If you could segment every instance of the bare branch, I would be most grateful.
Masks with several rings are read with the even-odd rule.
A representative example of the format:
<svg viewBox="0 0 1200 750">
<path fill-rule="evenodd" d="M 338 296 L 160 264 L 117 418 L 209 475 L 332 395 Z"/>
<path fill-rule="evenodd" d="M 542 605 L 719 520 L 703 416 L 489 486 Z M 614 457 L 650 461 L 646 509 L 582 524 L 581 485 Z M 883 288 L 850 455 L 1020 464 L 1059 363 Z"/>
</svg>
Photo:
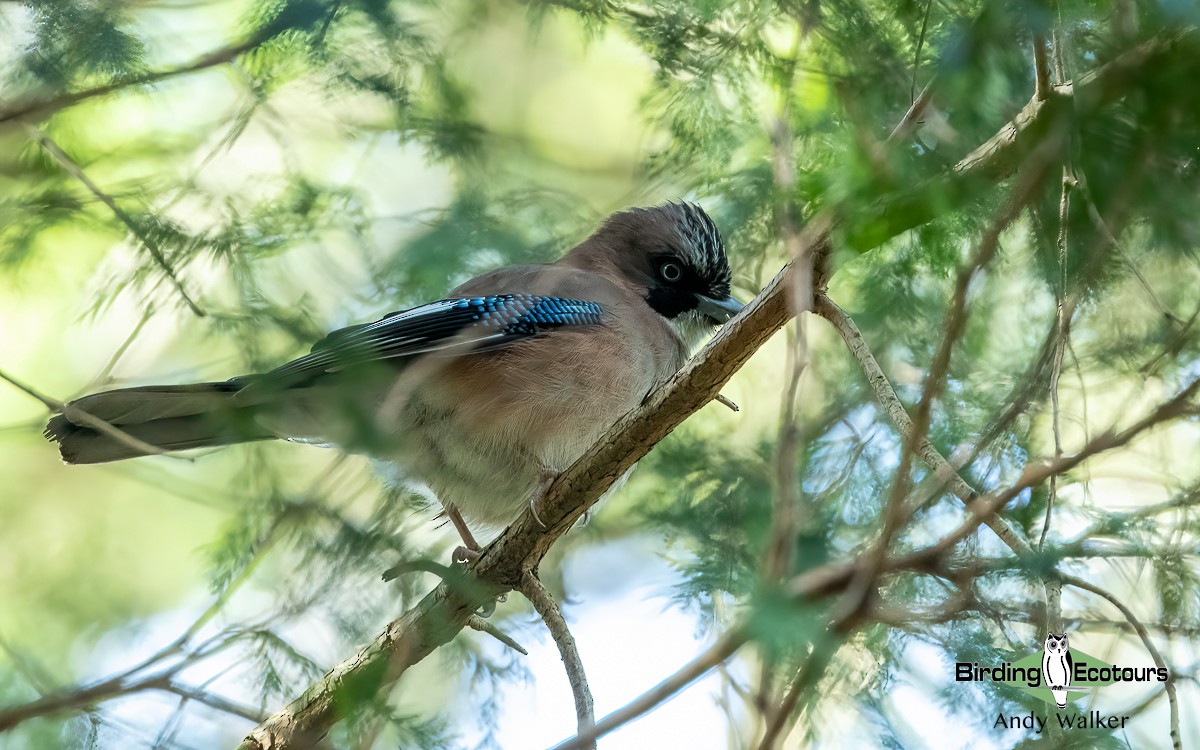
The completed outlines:
<svg viewBox="0 0 1200 750">
<path fill-rule="evenodd" d="M 912 82 L 910 86 L 910 100 L 913 101 L 913 107 L 910 108 L 909 113 L 913 112 L 916 108 L 916 103 L 915 92 L 917 76 L 920 70 L 921 54 L 925 43 L 929 20 L 933 3 L 932 0 L 927 0 L 925 10 L 922 21 L 914 54 Z M 925 91 L 930 90 L 927 85 Z M 896 131 L 892 131 L 894 136 Z"/>
<path fill-rule="evenodd" d="M 0 378 L 23 392 L 39 401 L 52 412 L 61 412 L 71 421 L 97 430 L 125 445 L 146 455 L 171 455 L 179 460 L 190 461 L 193 459 L 170 454 L 161 448 L 149 444 L 123 431 L 106 421 L 102 420 L 79 408 L 70 404 L 61 402 L 44 395 L 0 370 Z"/>
<path fill-rule="evenodd" d="M 478 615 L 472 615 L 467 621 L 467 626 L 477 631 L 486 633 L 492 636 L 505 645 L 523 655 L 528 656 L 528 651 L 512 638 L 482 617 Z"/>
<path fill-rule="evenodd" d="M 259 712 L 202 689 L 191 687 L 175 681 L 172 677 L 179 667 L 174 667 L 165 671 L 134 680 L 128 679 L 122 675 L 88 686 L 48 695 L 29 703 L 0 710 L 0 734 L 30 719 L 71 710 L 80 710 L 111 699 L 147 691 L 163 691 L 203 703 L 218 710 L 252 721 L 261 721 L 263 717 Z"/>
<path fill-rule="evenodd" d="M 908 440 L 914 433 L 913 422 L 852 318 L 822 293 L 816 298 L 815 312 L 833 325 L 845 342 L 851 354 L 862 368 L 877 399 L 903 439 Z M 915 447 L 916 454 L 932 468 L 937 479 L 944 484 L 966 505 L 972 502 L 980 495 L 957 472 L 949 462 L 923 435 L 919 435 Z M 1030 556 L 1033 551 L 1029 544 L 1001 517 L 991 516 L 984 521 L 1017 556 Z"/>
<path fill-rule="evenodd" d="M 523 577 L 520 591 L 531 603 L 546 625 L 558 649 L 565 668 L 575 702 L 577 718 L 577 733 L 581 735 L 586 733 L 595 725 L 594 702 L 575 640 L 560 609 L 550 593 L 532 571 L 527 571 Z M 582 747 L 594 750 L 595 746 L 593 742 Z"/>
<path fill-rule="evenodd" d="M 1151 639 L 1147 630 L 1130 608 L 1111 592 L 1075 576 L 1064 575 L 1061 582 L 1090 592 L 1105 599 L 1118 609 L 1134 629 L 1154 661 L 1157 668 L 1166 670 L 1167 666 L 1161 654 Z M 1168 673 L 1165 689 L 1170 707 L 1171 725 L 1170 732 L 1173 749 L 1182 750 L 1178 701 L 1174 684 Z"/>
<path fill-rule="evenodd" d="M 815 687 L 850 630 L 849 620 L 845 619 L 814 639 L 810 652 L 799 668 L 783 698 L 768 716 L 763 738 L 759 745 L 759 750 L 774 750 L 782 740 L 786 739 L 787 734 L 784 730 L 801 699 Z"/>
<path fill-rule="evenodd" d="M 262 712 L 215 694 L 203 689 L 190 687 L 172 680 L 160 688 L 166 692 L 176 695 L 182 698 L 198 702 L 220 711 L 254 722 L 260 722 L 266 718 Z"/>
</svg>

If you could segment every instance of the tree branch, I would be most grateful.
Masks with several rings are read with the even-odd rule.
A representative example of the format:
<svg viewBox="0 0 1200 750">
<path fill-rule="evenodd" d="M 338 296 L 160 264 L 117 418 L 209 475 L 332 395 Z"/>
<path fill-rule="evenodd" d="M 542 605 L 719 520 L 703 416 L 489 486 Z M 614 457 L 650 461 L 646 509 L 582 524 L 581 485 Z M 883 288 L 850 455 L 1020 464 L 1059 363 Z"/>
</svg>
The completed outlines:
<svg viewBox="0 0 1200 750">
<path fill-rule="evenodd" d="M 997 181 L 1009 177 L 1056 123 L 1069 117 L 1084 116 L 1120 98 L 1140 84 L 1146 73 L 1157 68 L 1163 59 L 1196 35 L 1196 27 L 1188 27 L 1177 33 L 1155 37 L 1118 55 L 1108 62 L 1070 82 L 1052 86 L 1046 99 L 1038 99 L 1036 93 L 1014 118 L 999 129 L 992 137 L 963 157 L 949 170 L 916 186 L 888 195 L 870 209 L 844 218 L 847 244 L 855 251 L 866 251 L 909 229 L 924 224 L 942 214 L 965 205 Z"/>
<path fill-rule="evenodd" d="M 40 402 L 52 412 L 60 412 L 73 422 L 92 428 L 145 455 L 171 455 L 171 457 L 190 462 L 192 459 L 170 454 L 164 450 L 141 440 L 113 425 L 71 404 L 60 402 L 43 394 L 0 370 L 0 378 Z"/>
<path fill-rule="evenodd" d="M 824 294 L 819 294 L 815 302 L 815 312 L 829 322 L 841 336 L 851 354 L 862 369 L 877 399 L 904 441 L 914 434 L 913 422 L 852 318 Z M 973 502 L 980 494 L 966 482 L 925 436 L 921 435 L 915 445 L 915 452 L 933 471 L 937 479 L 965 504 Z M 1002 517 L 990 516 L 984 521 L 1009 548 L 1022 557 L 1032 555 L 1033 549 Z"/>
<path fill-rule="evenodd" d="M 185 685 L 174 680 L 173 675 L 180 667 L 172 667 L 165 671 L 134 680 L 127 679 L 122 675 L 86 687 L 48 695 L 25 704 L 0 710 L 0 734 L 30 719 L 71 710 L 82 709 L 117 697 L 126 696 L 141 692 L 158 690 L 197 701 L 220 711 L 252 721 L 260 721 L 264 718 L 259 712 L 205 690 Z"/>
<path fill-rule="evenodd" d="M 1047 41 L 1043 33 L 1034 33 L 1033 38 L 1033 55 L 1035 71 L 1035 96 L 1037 100 L 1043 101 L 1049 97 L 1051 88 L 1051 82 L 1050 67 L 1047 55 Z"/>
<path fill-rule="evenodd" d="M 149 253 L 154 262 L 162 271 L 175 288 L 191 312 L 198 317 L 203 317 L 207 314 L 192 298 L 163 252 L 159 246 L 133 217 L 117 204 L 113 198 L 97 186 L 83 170 L 81 166 L 52 139 L 36 126 L 26 124 L 26 131 L 65 171 L 82 184 L 99 200 L 108 207 L 115 217 L 139 240 Z"/>
<path fill-rule="evenodd" d="M 472 615 L 466 622 L 467 626 L 477 631 L 485 633 L 492 636 L 505 645 L 523 655 L 528 656 L 528 651 L 512 638 L 502 631 L 497 627 L 478 615 Z"/>
<path fill-rule="evenodd" d="M 1157 668 L 1166 670 L 1167 666 L 1161 654 L 1150 638 L 1148 631 L 1128 606 L 1113 594 L 1102 588 L 1075 576 L 1065 575 L 1061 577 L 1063 583 L 1088 591 L 1105 599 L 1118 609 L 1134 629 L 1151 656 Z M 1169 676 L 1165 683 L 1165 691 L 1169 700 L 1171 723 L 1170 733 L 1173 749 L 1182 750 L 1178 701 L 1173 680 Z"/>
<path fill-rule="evenodd" d="M 577 733 L 581 735 L 589 731 L 595 724 L 593 699 L 576 643 L 560 609 L 550 593 L 531 570 L 524 574 L 520 591 L 529 600 L 546 625 L 560 653 L 571 688 L 575 703 L 577 718 Z M 594 750 L 595 742 L 583 746 L 590 750 Z"/>
<path fill-rule="evenodd" d="M 24 119 L 32 119 L 46 116 L 91 99 L 105 96 L 126 88 L 148 85 L 226 64 L 264 44 L 285 31 L 310 25 L 315 21 L 316 17 L 306 19 L 294 14 L 283 14 L 265 24 L 244 40 L 206 53 L 181 66 L 119 77 L 108 83 L 74 92 L 20 102 L 0 110 L 0 123 Z"/>
</svg>

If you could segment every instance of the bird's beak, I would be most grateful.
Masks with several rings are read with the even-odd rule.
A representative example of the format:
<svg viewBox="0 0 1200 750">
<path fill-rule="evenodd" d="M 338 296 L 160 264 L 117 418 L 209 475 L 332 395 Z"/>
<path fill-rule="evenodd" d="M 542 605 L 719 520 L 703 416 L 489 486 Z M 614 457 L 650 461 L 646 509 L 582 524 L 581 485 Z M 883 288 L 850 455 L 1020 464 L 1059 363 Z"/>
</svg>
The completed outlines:
<svg viewBox="0 0 1200 750">
<path fill-rule="evenodd" d="M 709 318 L 714 324 L 720 325 L 727 321 L 743 309 L 745 305 L 731 296 L 717 299 L 699 294 L 698 310 Z"/>
</svg>

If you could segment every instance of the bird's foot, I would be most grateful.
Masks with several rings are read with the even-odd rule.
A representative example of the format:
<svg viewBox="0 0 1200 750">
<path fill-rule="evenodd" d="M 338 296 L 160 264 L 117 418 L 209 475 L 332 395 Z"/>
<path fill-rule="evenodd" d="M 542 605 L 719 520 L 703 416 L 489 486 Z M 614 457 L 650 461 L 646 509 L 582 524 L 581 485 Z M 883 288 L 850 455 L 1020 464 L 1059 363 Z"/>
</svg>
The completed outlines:
<svg viewBox="0 0 1200 750">
<path fill-rule="evenodd" d="M 538 507 L 550 487 L 559 475 L 559 473 L 545 468 L 539 469 L 539 478 L 537 486 L 531 496 L 529 503 L 529 507 L 533 518 L 541 528 L 546 529 L 547 525 L 541 519 L 538 512 Z"/>
<path fill-rule="evenodd" d="M 452 562 L 456 564 L 463 564 L 477 559 L 481 556 L 481 552 L 477 547 L 473 548 L 467 546 L 459 545 L 452 551 Z"/>
<path fill-rule="evenodd" d="M 445 508 L 445 513 L 459 534 L 464 544 L 457 546 L 452 553 L 452 564 L 462 564 L 477 559 L 480 555 L 481 548 L 470 531 L 458 510 L 454 506 L 447 504 Z"/>
</svg>

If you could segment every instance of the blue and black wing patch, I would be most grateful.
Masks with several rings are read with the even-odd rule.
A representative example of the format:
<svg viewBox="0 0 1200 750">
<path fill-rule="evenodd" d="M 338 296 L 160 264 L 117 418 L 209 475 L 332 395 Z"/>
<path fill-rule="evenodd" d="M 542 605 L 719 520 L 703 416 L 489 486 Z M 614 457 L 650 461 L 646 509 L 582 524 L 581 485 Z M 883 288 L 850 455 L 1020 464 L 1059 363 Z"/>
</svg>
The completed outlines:
<svg viewBox="0 0 1200 750">
<path fill-rule="evenodd" d="M 263 378 L 277 385 L 291 385 L 356 365 L 384 360 L 395 360 L 437 352 L 450 355 L 471 353 L 501 347 L 516 341 L 566 327 L 594 325 L 602 322 L 602 308 L 594 302 L 521 294 L 442 300 L 388 315 L 377 321 L 334 331 L 313 346 L 310 354 L 271 371 Z"/>
</svg>

